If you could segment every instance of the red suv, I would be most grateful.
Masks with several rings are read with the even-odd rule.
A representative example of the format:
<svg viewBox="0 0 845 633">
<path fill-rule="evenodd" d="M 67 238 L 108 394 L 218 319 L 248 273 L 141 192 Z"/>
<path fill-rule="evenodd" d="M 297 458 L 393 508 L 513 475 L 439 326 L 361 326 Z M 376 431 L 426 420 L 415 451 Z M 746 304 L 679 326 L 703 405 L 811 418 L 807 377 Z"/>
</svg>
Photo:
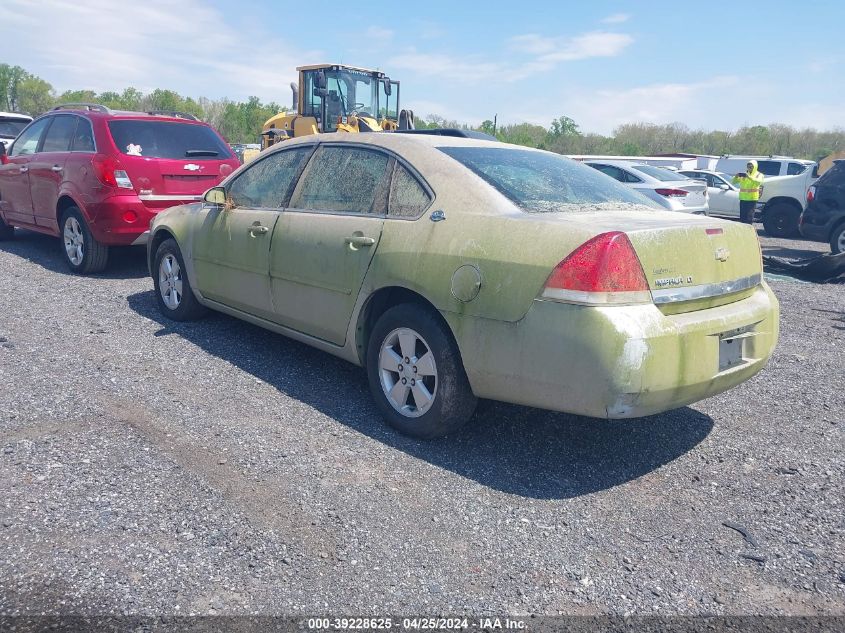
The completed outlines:
<svg viewBox="0 0 845 633">
<path fill-rule="evenodd" d="M 106 267 L 109 246 L 145 244 L 151 218 L 165 208 L 198 200 L 207 189 L 216 185 L 240 165 L 232 150 L 213 128 L 192 116 L 175 112 L 120 112 L 95 104 L 69 104 L 55 108 L 27 126 L 10 146 L 0 165 L 0 240 L 12 238 L 16 226 L 61 237 L 63 254 L 72 271 L 83 274 L 101 271 Z"/>
</svg>

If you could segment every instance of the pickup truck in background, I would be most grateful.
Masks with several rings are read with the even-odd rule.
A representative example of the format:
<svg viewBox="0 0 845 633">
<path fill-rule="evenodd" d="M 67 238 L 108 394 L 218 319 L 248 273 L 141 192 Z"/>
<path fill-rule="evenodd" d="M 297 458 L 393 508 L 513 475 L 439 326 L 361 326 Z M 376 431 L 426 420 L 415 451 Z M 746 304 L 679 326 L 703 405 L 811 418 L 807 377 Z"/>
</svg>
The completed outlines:
<svg viewBox="0 0 845 633">
<path fill-rule="evenodd" d="M 745 156 L 731 155 L 721 157 L 716 163 L 716 171 L 732 175 L 744 171 L 748 160 L 756 160 L 760 171 L 764 174 L 763 188 L 760 200 L 762 220 L 766 234 L 775 237 L 786 237 L 799 236 L 799 218 L 806 205 L 807 191 L 819 177 L 817 162 L 778 156 Z"/>
</svg>

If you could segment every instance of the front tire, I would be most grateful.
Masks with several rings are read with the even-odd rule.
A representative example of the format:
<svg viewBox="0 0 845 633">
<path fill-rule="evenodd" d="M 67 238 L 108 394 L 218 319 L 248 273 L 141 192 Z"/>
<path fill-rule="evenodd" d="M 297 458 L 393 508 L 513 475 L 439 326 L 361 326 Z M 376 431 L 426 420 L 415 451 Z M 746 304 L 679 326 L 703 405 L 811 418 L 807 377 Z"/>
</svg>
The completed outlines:
<svg viewBox="0 0 845 633">
<path fill-rule="evenodd" d="M 370 389 L 378 407 L 390 426 L 404 434 L 421 439 L 439 438 L 457 431 L 467 422 L 474 412 L 477 402 L 469 384 L 458 349 L 445 323 L 431 310 L 416 304 L 401 304 L 386 311 L 378 320 L 370 335 L 366 360 Z"/>
<path fill-rule="evenodd" d="M 72 272 L 83 275 L 101 272 L 105 269 L 108 259 L 108 246 L 99 243 L 93 236 L 80 210 L 76 207 L 70 207 L 63 214 L 61 220 L 61 243 L 64 259 Z"/>
<path fill-rule="evenodd" d="M 160 311 L 165 317 L 178 321 L 188 321 L 195 320 L 203 316 L 207 310 L 197 299 L 193 291 L 186 273 L 183 257 L 177 243 L 174 239 L 166 239 L 158 248 L 154 257 L 153 276 L 156 297 Z"/>
<path fill-rule="evenodd" d="M 763 213 L 763 223 L 765 231 L 770 237 L 791 237 L 799 235 L 799 224 L 800 210 L 786 203 L 773 204 L 770 208 L 765 209 Z"/>
<path fill-rule="evenodd" d="M 845 223 L 842 223 L 835 228 L 830 237 L 830 245 L 832 253 L 835 254 L 845 253 Z"/>
</svg>

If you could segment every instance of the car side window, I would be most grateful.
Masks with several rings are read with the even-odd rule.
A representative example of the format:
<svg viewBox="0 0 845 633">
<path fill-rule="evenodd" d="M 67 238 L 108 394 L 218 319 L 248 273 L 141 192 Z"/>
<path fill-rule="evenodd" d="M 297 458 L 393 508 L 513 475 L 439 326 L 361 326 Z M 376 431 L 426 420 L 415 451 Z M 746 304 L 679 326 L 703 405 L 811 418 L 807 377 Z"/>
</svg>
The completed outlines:
<svg viewBox="0 0 845 633">
<path fill-rule="evenodd" d="M 50 118 L 45 118 L 36 121 L 26 128 L 15 141 L 9 156 L 28 155 L 36 153 L 42 134 L 50 122 Z"/>
<path fill-rule="evenodd" d="M 758 169 L 763 175 L 768 176 L 776 176 L 780 174 L 781 165 L 780 161 L 759 160 L 758 163 Z"/>
<path fill-rule="evenodd" d="M 94 137 L 91 122 L 84 118 L 79 118 L 76 130 L 71 147 L 71 151 L 78 152 L 95 152 L 95 147 Z"/>
<path fill-rule="evenodd" d="M 798 175 L 803 173 L 807 170 L 808 166 L 800 163 L 789 162 L 787 166 L 787 175 Z"/>
<path fill-rule="evenodd" d="M 46 133 L 42 146 L 41 152 L 66 152 L 70 150 L 71 142 L 74 136 L 77 125 L 77 117 L 70 115 L 62 115 L 53 117 L 53 121 Z"/>
<path fill-rule="evenodd" d="M 620 169 L 619 170 L 622 180 L 620 181 L 627 183 L 639 183 L 643 181 L 636 176 L 624 170 Z"/>
<path fill-rule="evenodd" d="M 320 146 L 307 167 L 297 187 L 290 204 L 291 208 L 336 212 L 384 215 L 387 205 L 387 169 L 390 159 L 385 153 L 365 148 L 345 146 Z"/>
<path fill-rule="evenodd" d="M 431 197 L 415 177 L 401 164 L 397 163 L 394 170 L 391 183 L 388 206 L 388 215 L 394 217 L 417 218 L 431 202 Z"/>
<path fill-rule="evenodd" d="M 623 177 L 623 172 L 618 168 L 614 166 L 609 165 L 597 164 L 591 164 L 590 166 L 621 182 L 624 182 Z"/>
<path fill-rule="evenodd" d="M 243 171 L 227 188 L 227 197 L 233 207 L 278 209 L 282 206 L 296 177 L 299 173 L 304 162 L 313 149 L 312 145 L 279 151 L 263 158 L 259 158 Z"/>
</svg>

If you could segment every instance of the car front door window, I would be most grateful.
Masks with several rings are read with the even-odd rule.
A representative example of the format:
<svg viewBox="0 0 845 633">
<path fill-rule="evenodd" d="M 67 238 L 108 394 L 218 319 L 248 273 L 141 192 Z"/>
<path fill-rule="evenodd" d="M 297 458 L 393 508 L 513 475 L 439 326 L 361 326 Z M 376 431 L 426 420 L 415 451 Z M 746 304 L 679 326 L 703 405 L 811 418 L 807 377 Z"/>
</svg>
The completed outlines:
<svg viewBox="0 0 845 633">
<path fill-rule="evenodd" d="M 272 154 L 253 163 L 232 182 L 228 189 L 227 194 L 231 206 L 235 208 L 249 208 L 280 209 L 289 195 L 291 186 L 308 156 L 313 150 L 312 145 L 283 150 Z"/>
<path fill-rule="evenodd" d="M 24 130 L 14 143 L 10 152 L 10 156 L 22 156 L 36 153 L 42 135 L 50 121 L 48 117 L 34 122 L 29 127 Z"/>
</svg>

